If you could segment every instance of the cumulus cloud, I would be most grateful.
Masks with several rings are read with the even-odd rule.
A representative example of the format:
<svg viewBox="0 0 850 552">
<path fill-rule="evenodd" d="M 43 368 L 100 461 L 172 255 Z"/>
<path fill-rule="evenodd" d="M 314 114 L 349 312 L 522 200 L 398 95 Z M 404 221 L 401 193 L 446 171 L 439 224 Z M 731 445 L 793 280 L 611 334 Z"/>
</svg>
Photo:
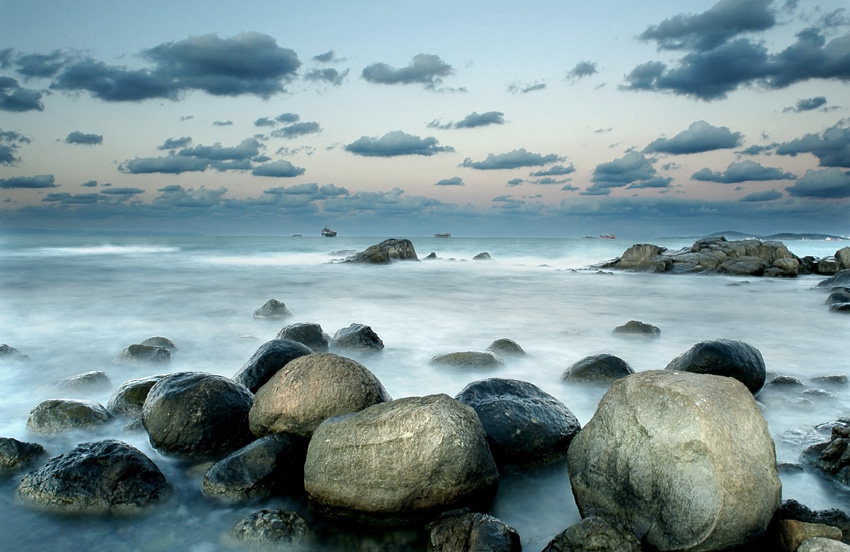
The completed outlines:
<svg viewBox="0 0 850 552">
<path fill-rule="evenodd" d="M 303 175 L 306 169 L 292 165 L 290 162 L 283 160 L 279 160 L 255 167 L 252 171 L 252 174 L 256 176 L 273 177 L 293 177 Z"/>
<path fill-rule="evenodd" d="M 600 164 L 595 168 L 591 178 L 592 184 L 581 194 L 586 195 L 609 195 L 612 188 L 631 187 L 662 187 L 663 180 L 657 180 L 656 171 L 651 160 L 647 158 L 641 153 L 633 151 L 622 157 L 610 162 Z M 665 183 L 669 186 L 669 178 Z"/>
<path fill-rule="evenodd" d="M 0 188 L 5 189 L 29 189 L 52 188 L 59 187 L 54 182 L 54 175 L 37 175 L 35 176 L 23 176 L 0 179 Z"/>
<path fill-rule="evenodd" d="M 13 165 L 19 162 L 20 158 L 16 155 L 21 144 L 30 143 L 31 139 L 20 133 L 13 131 L 6 131 L 0 130 L 0 165 Z"/>
<path fill-rule="evenodd" d="M 276 121 L 283 124 L 289 124 L 298 122 L 300 120 L 300 116 L 297 114 L 288 112 L 278 115 L 275 119 Z"/>
<path fill-rule="evenodd" d="M 28 78 L 37 78 L 35 77 L 49 78 L 57 74 L 62 67 L 67 61 L 67 56 L 60 51 L 57 50 L 49 54 L 23 54 L 16 56 L 14 62 L 17 72 Z"/>
<path fill-rule="evenodd" d="M 334 50 L 330 50 L 322 54 L 318 54 L 312 58 L 315 62 L 316 61 L 323 63 L 329 63 L 335 60 L 336 56 Z"/>
<path fill-rule="evenodd" d="M 157 190 L 161 194 L 154 201 L 154 206 L 173 208 L 177 208 L 188 211 L 195 210 L 207 210 L 221 204 L 227 189 L 222 187 L 214 190 L 202 186 L 198 189 L 190 188 L 185 188 L 179 185 L 170 185 Z"/>
<path fill-rule="evenodd" d="M 272 134 L 273 137 L 279 137 L 291 139 L 302 136 L 321 132 L 321 128 L 318 122 L 300 122 L 275 130 Z"/>
<path fill-rule="evenodd" d="M 745 202 L 761 202 L 774 201 L 783 197 L 780 191 L 774 190 L 766 190 L 768 191 L 756 192 L 749 194 L 741 199 L 740 201 Z"/>
<path fill-rule="evenodd" d="M 508 181 L 507 184 L 510 187 L 514 187 L 522 184 L 526 181 L 525 180 L 521 178 L 515 178 Z"/>
<path fill-rule="evenodd" d="M 776 149 L 776 154 L 795 156 L 801 153 L 810 153 L 819 159 L 819 166 L 830 167 L 839 167 L 850 168 L 850 120 L 845 120 L 824 131 L 821 135 L 815 134 L 807 134 L 800 138 L 779 145 Z"/>
<path fill-rule="evenodd" d="M 369 82 L 380 84 L 422 84 L 429 89 L 433 89 L 442 84 L 442 78 L 453 74 L 454 70 L 451 65 L 444 62 L 439 56 L 431 54 L 418 54 L 412 58 L 411 62 L 406 66 L 401 68 L 394 68 L 385 63 L 376 63 L 363 68 L 362 77 Z"/>
<path fill-rule="evenodd" d="M 42 93 L 38 91 L 22 88 L 14 78 L 0 76 L 0 110 L 12 112 L 43 111 L 44 107 L 41 101 Z"/>
<path fill-rule="evenodd" d="M 321 82 L 340 87 L 350 71 L 347 69 L 341 72 L 334 68 L 325 68 L 323 69 L 313 69 L 309 71 L 304 75 L 304 79 L 308 81 Z"/>
<path fill-rule="evenodd" d="M 189 145 L 192 141 L 192 137 L 183 137 L 179 138 L 169 138 L 161 145 L 156 149 L 163 150 L 172 150 L 185 147 Z"/>
<path fill-rule="evenodd" d="M 439 146 L 438 140 L 432 136 L 424 138 L 399 131 L 392 131 L 379 138 L 364 136 L 345 146 L 345 150 L 356 155 L 375 157 L 391 157 L 405 155 L 416 155 L 429 156 L 442 152 L 453 152 L 454 148 L 447 146 Z"/>
<path fill-rule="evenodd" d="M 554 176 L 561 176 L 570 174 L 576 171 L 575 167 L 571 164 L 568 166 L 558 165 L 554 165 L 551 167 L 537 171 L 531 172 L 529 176 L 537 177 Z"/>
<path fill-rule="evenodd" d="M 650 153 L 689 154 L 736 147 L 742 142 L 742 134 L 738 132 L 733 132 L 727 127 L 715 127 L 704 121 L 698 121 L 691 124 L 688 129 L 669 139 L 663 138 L 656 139 L 645 148 L 643 152 Z"/>
<path fill-rule="evenodd" d="M 703 168 L 692 175 L 691 178 L 695 180 L 729 184 L 754 181 L 788 180 L 796 178 L 796 175 L 774 167 L 765 167 L 755 162 L 748 160 L 740 162 L 732 162 L 724 172 L 714 172 L 707 168 Z"/>
<path fill-rule="evenodd" d="M 820 170 L 807 170 L 804 176 L 786 190 L 791 196 L 826 199 L 850 198 L 850 172 L 834 167 Z"/>
<path fill-rule="evenodd" d="M 452 177 L 450 178 L 442 179 L 435 183 L 436 186 L 463 186 L 464 184 L 462 177 Z"/>
<path fill-rule="evenodd" d="M 797 113 L 814 110 L 823 106 L 828 102 L 825 96 L 821 96 L 811 98 L 798 100 L 795 106 L 783 109 L 783 112 L 797 112 Z"/>
<path fill-rule="evenodd" d="M 589 61 L 581 61 L 568 72 L 567 79 L 572 80 L 577 80 L 581 78 L 591 76 L 598 73 L 597 64 Z"/>
<path fill-rule="evenodd" d="M 217 120 L 212 123 L 214 127 L 215 126 L 230 126 L 233 124 L 231 120 L 223 121 Z"/>
<path fill-rule="evenodd" d="M 481 170 L 489 170 L 512 169 L 524 167 L 542 166 L 552 163 L 564 161 L 565 158 L 553 153 L 545 155 L 530 152 L 522 148 L 507 153 L 499 154 L 489 154 L 484 161 L 473 161 L 469 158 L 465 159 L 459 166 Z"/>
<path fill-rule="evenodd" d="M 131 174 L 147 174 L 154 173 L 177 174 L 185 172 L 202 172 L 210 168 L 221 171 L 230 170 L 246 170 L 251 168 L 251 160 L 259 155 L 260 143 L 256 140 L 252 138 L 242 141 L 238 146 L 222 146 L 219 142 L 211 146 L 199 145 L 191 148 L 187 147 L 165 157 L 141 158 L 126 161 L 119 166 L 120 171 Z"/>
<path fill-rule="evenodd" d="M 103 136 L 101 135 L 89 133 L 85 133 L 78 131 L 73 131 L 65 138 L 65 142 L 69 144 L 92 145 L 98 145 L 103 143 Z"/>
<path fill-rule="evenodd" d="M 433 121 L 427 125 L 429 128 L 452 129 L 473 128 L 497 124 L 504 124 L 504 113 L 496 111 L 481 113 L 473 112 L 460 121 L 456 122 L 442 123 L 438 120 Z"/>
<path fill-rule="evenodd" d="M 254 120 L 254 127 L 263 127 L 267 126 L 271 127 L 276 126 L 276 122 L 268 117 L 262 117 Z"/>
</svg>

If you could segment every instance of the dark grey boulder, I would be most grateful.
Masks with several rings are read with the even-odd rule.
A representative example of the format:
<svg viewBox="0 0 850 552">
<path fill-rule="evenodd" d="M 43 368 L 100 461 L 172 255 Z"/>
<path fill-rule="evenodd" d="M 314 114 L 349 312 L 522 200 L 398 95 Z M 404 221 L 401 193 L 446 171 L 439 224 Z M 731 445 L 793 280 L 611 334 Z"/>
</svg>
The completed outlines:
<svg viewBox="0 0 850 552">
<path fill-rule="evenodd" d="M 328 351 L 331 339 L 329 335 L 324 332 L 319 324 L 315 323 L 296 323 L 282 328 L 277 334 L 276 339 L 282 339 L 289 340 L 304 344 L 314 352 L 318 353 Z"/>
<path fill-rule="evenodd" d="M 171 492 L 171 487 L 157 466 L 144 454 L 128 444 L 115 440 L 83 443 L 66 453 L 50 459 L 44 466 L 24 477 L 17 489 L 17 496 L 25 505 L 50 511 L 90 513 L 97 514 L 109 512 L 132 512 L 155 504 L 167 498 Z"/>
<path fill-rule="evenodd" d="M 81 392 L 101 390 L 111 388 L 111 380 L 105 372 L 101 371 L 89 371 L 60 380 L 54 384 L 54 387 L 71 392 Z"/>
<path fill-rule="evenodd" d="M 587 517 L 559 534 L 543 548 L 543 552 L 641 552 L 642 548 L 640 542 L 635 535 L 599 517 Z"/>
<path fill-rule="evenodd" d="M 305 488 L 315 509 L 322 514 L 353 519 L 364 519 L 374 523 L 400 524 L 431 519 L 443 511 L 468 506 L 474 509 L 488 506 L 498 487 L 499 474 L 488 445 L 481 422 L 473 409 L 446 395 L 441 394 L 422 397 L 410 397 L 376 405 L 356 413 L 328 419 L 316 429 L 308 447 L 304 478 Z"/>
<path fill-rule="evenodd" d="M 829 310 L 832 312 L 850 313 L 850 302 L 846 303 L 838 303 L 830 305 Z"/>
<path fill-rule="evenodd" d="M 445 513 L 426 527 L 428 534 L 428 543 L 427 552 L 521 552 L 522 548 L 520 537 L 516 530 L 499 519 L 485 513 L 473 512 L 464 509 Z"/>
<path fill-rule="evenodd" d="M 155 375 L 147 377 L 129 380 L 121 384 L 112 394 L 107 404 L 106 408 L 114 415 L 128 418 L 141 420 L 143 405 L 151 388 L 159 381 L 165 377 L 165 375 Z"/>
<path fill-rule="evenodd" d="M 476 368 L 496 368 L 504 365 L 504 361 L 501 357 L 490 351 L 462 351 L 436 355 L 429 362 L 430 364 L 455 367 Z"/>
<path fill-rule="evenodd" d="M 292 511 L 264 509 L 249 515 L 238 522 L 229 532 L 229 537 L 237 543 L 264 549 L 289 549 L 291 544 L 294 550 L 301 550 L 297 546 L 306 544 L 311 539 L 311 533 L 307 521 L 296 512 Z"/>
<path fill-rule="evenodd" d="M 27 424 L 27 429 L 34 434 L 45 435 L 80 429 L 84 429 L 101 426 L 110 422 L 113 418 L 109 411 L 96 401 L 72 399 L 49 399 L 42 402 L 31 411 Z"/>
<path fill-rule="evenodd" d="M 172 352 L 177 350 L 176 346 L 170 339 L 163 337 L 159 336 L 155 336 L 146 339 L 140 343 L 140 345 L 147 346 L 163 347 L 167 349 Z"/>
<path fill-rule="evenodd" d="M 623 336 L 632 337 L 659 337 L 661 332 L 659 328 L 653 325 L 639 321 L 631 320 L 625 324 L 614 328 L 611 333 Z"/>
<path fill-rule="evenodd" d="M 481 252 L 473 257 L 474 262 L 475 261 L 487 261 L 492 260 L 492 259 L 491 255 L 487 252 Z"/>
<path fill-rule="evenodd" d="M 837 287 L 850 287 L 850 269 L 844 269 L 834 275 L 819 282 L 816 287 L 830 290 Z"/>
<path fill-rule="evenodd" d="M 346 258 L 344 262 L 378 264 L 389 264 L 394 261 L 418 261 L 418 257 L 411 241 L 407 239 L 389 239 L 377 244 L 371 246 L 364 250 Z"/>
<path fill-rule="evenodd" d="M 725 339 L 719 339 L 700 342 L 675 358 L 666 366 L 665 370 L 690 372 L 700 374 L 710 374 L 735 378 L 745 384 L 753 394 L 757 393 L 764 385 L 766 378 L 766 367 L 761 353 L 754 347 L 744 342 Z"/>
<path fill-rule="evenodd" d="M 544 463 L 565 456 L 571 441 L 581 428 L 580 424 L 574 414 L 560 401 L 535 385 L 528 382 L 510 379 L 490 378 L 470 383 L 456 396 L 457 400 L 473 408 L 481 421 L 493 456 L 498 466 L 527 466 Z"/>
<path fill-rule="evenodd" d="M 562 375 L 561 380 L 565 382 L 611 382 L 634 373 L 634 371 L 628 363 L 622 359 L 614 355 L 604 353 L 586 357 L 574 363 L 568 367 Z"/>
<path fill-rule="evenodd" d="M 29 468 L 43 459 L 47 456 L 47 452 L 42 445 L 35 443 L 23 442 L 13 438 L 8 438 L 0 437 L 0 476 L 7 476 Z"/>
<path fill-rule="evenodd" d="M 487 350 L 492 352 L 501 357 L 520 356 L 525 356 L 525 352 L 520 345 L 513 340 L 506 338 L 501 338 L 493 341 L 487 348 Z"/>
<path fill-rule="evenodd" d="M 289 362 L 302 356 L 314 353 L 310 348 L 299 342 L 287 339 L 275 339 L 262 344 L 231 379 L 247 388 L 254 393 L 263 385 L 279 370 Z"/>
<path fill-rule="evenodd" d="M 370 326 L 362 324 L 353 323 L 346 328 L 338 330 L 334 335 L 331 344 L 331 348 L 342 351 L 361 352 L 377 352 L 383 350 L 384 344 L 381 339 Z"/>
<path fill-rule="evenodd" d="M 842 303 L 850 303 L 850 288 L 842 287 L 837 288 L 833 288 L 833 289 L 825 301 L 825 303 L 829 304 Z"/>
<path fill-rule="evenodd" d="M 254 396 L 247 388 L 225 377 L 201 372 L 178 372 L 164 377 L 151 388 L 143 405 L 142 422 L 152 446 L 162 453 L 187 458 L 206 458 L 222 456 L 239 449 L 254 439 L 248 427 L 248 416 Z"/>
<path fill-rule="evenodd" d="M 279 433 L 256 440 L 212 465 L 203 476 L 202 492 L 209 497 L 234 502 L 263 499 L 276 494 L 303 489 L 303 466 L 306 453 L 306 441 L 295 436 Z"/>
<path fill-rule="evenodd" d="M 292 314 L 283 302 L 281 302 L 275 299 L 270 299 L 261 307 L 253 312 L 253 317 L 259 319 L 280 319 L 290 317 L 293 315 Z"/>
<path fill-rule="evenodd" d="M 167 347 L 137 344 L 133 344 L 121 351 L 113 360 L 116 363 L 165 363 L 171 360 L 171 352 Z"/>
</svg>

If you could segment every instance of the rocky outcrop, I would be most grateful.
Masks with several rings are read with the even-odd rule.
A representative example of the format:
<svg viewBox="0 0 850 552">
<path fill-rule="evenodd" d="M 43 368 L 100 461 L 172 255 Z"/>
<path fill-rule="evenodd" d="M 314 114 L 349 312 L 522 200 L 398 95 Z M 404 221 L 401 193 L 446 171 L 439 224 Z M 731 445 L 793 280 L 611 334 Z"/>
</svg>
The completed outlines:
<svg viewBox="0 0 850 552">
<path fill-rule="evenodd" d="M 17 489 L 17 495 L 24 504 L 40 509 L 62 512 L 102 513 L 111 512 L 132 512 L 159 502 L 171 495 L 171 487 L 157 466 L 144 454 L 128 444 L 115 440 L 83 443 L 63 455 L 52 458 L 42 467 L 24 477 Z"/>
<path fill-rule="evenodd" d="M 708 551 L 728 548 L 745 543 L 764 532 L 780 504 L 781 486 L 777 473 L 774 444 L 756 401 L 744 385 L 731 378 L 671 371 L 647 371 L 615 381 L 601 401 L 593 417 L 572 441 L 568 454 L 568 466 L 574 497 L 582 517 L 599 516 L 628 529 L 647 545 L 662 550 Z"/>
<path fill-rule="evenodd" d="M 463 351 L 437 355 L 431 358 L 430 364 L 455 367 L 476 368 L 496 368 L 504 365 L 504 360 L 499 356 L 490 351 Z"/>
<path fill-rule="evenodd" d="M 586 357 L 570 365 L 562 375 L 561 380 L 565 382 L 602 382 L 609 383 L 634 373 L 634 371 L 626 361 L 614 355 L 603 353 Z"/>
<path fill-rule="evenodd" d="M 480 506 L 489 503 L 497 490 L 499 476 L 480 421 L 473 409 L 443 394 L 420 397 L 409 397 L 373 406 L 357 413 L 328 419 L 317 428 L 309 444 L 305 466 L 305 489 L 316 508 L 326 514 L 385 523 L 402 523 L 429 518 L 443 511 L 465 506 Z"/>
<path fill-rule="evenodd" d="M 165 377 L 165 375 L 155 375 L 142 378 L 129 380 L 121 384 L 112 394 L 107 404 L 107 409 L 114 415 L 132 419 L 136 419 L 141 420 L 143 405 L 151 388 L 159 381 Z"/>
<path fill-rule="evenodd" d="M 329 335 L 325 333 L 320 325 L 316 323 L 296 323 L 282 328 L 277 334 L 276 339 L 281 339 L 294 341 L 303 344 L 316 353 L 327 352 L 329 348 L 331 339 Z"/>
<path fill-rule="evenodd" d="M 562 402 L 531 383 L 510 379 L 491 378 L 470 383 L 456 396 L 457 400 L 473 408 L 481 421 L 493 456 L 498 466 L 527 466 L 546 462 L 565 456 L 571 441 L 582 427 L 575 416 Z"/>
<path fill-rule="evenodd" d="M 65 399 L 49 399 L 42 402 L 31 411 L 27 424 L 27 429 L 34 434 L 47 435 L 78 429 L 91 428 L 109 423 L 113 418 L 109 411 L 100 404 L 89 400 Z"/>
<path fill-rule="evenodd" d="M 185 458 L 214 458 L 233 452 L 253 440 L 248 424 L 248 416 L 253 400 L 253 395 L 247 388 L 225 377 L 201 372 L 179 372 L 164 377 L 151 388 L 143 405 L 142 422 L 152 446 L 162 453 Z"/>
<path fill-rule="evenodd" d="M 5 476 L 10 475 L 28 468 L 42 460 L 47 454 L 46 450 L 40 444 L 34 443 L 23 442 L 13 438 L 0 438 L 0 476 Z"/>
<path fill-rule="evenodd" d="M 272 549 L 288 549 L 291 545 L 294 550 L 300 550 L 299 546 L 304 545 L 310 540 L 311 534 L 307 522 L 297 512 L 282 510 L 268 510 L 264 509 L 249 515 L 238 522 L 229 532 L 229 536 L 234 542 L 263 550 Z"/>
<path fill-rule="evenodd" d="M 716 339 L 698 343 L 669 362 L 665 369 L 675 371 L 683 371 L 701 374 L 710 374 L 735 378 L 745 384 L 748 389 L 755 395 L 764 385 L 766 377 L 766 367 L 761 353 L 754 347 L 744 342 L 724 339 Z"/>
<path fill-rule="evenodd" d="M 275 339 L 261 345 L 232 378 L 236 382 L 247 387 L 253 394 L 263 385 L 279 370 L 292 360 L 313 353 L 311 349 L 304 344 L 287 339 Z"/>
<path fill-rule="evenodd" d="M 813 445 L 804 450 L 802 457 L 803 461 L 822 473 L 845 485 L 850 485 L 850 435 L 850 421 L 844 420 L 839 420 L 832 425 L 831 434 L 828 441 Z"/>
<path fill-rule="evenodd" d="M 850 269 L 846 269 L 830 277 L 823 280 L 817 284 L 817 288 L 824 288 L 828 290 L 838 287 L 850 287 Z"/>
<path fill-rule="evenodd" d="M 392 399 L 372 372 L 354 360 L 331 353 L 317 353 L 297 358 L 288 363 L 257 391 L 249 416 L 250 430 L 258 436 L 282 432 L 309 437 L 322 421 L 330 417 L 362 410 L 370 406 Z"/>
<path fill-rule="evenodd" d="M 171 361 L 171 352 L 167 347 L 137 344 L 133 344 L 121 351 L 112 361 L 118 364 L 135 363 L 165 363 Z"/>
<path fill-rule="evenodd" d="M 377 264 L 389 264 L 394 261 L 412 260 L 417 261 L 419 260 L 414 247 L 411 241 L 407 239 L 389 239 L 377 244 L 371 246 L 364 250 L 346 258 L 345 262 Z"/>
<path fill-rule="evenodd" d="M 500 357 L 525 356 L 526 354 L 522 347 L 513 340 L 506 338 L 501 338 L 496 340 L 495 340 L 488 346 L 486 350 L 492 352 Z"/>
<path fill-rule="evenodd" d="M 384 346 L 383 342 L 370 326 L 362 324 L 353 323 L 346 328 L 338 330 L 334 335 L 331 344 L 331 348 L 341 351 L 357 352 L 361 353 L 376 352 L 383 350 Z"/>
<path fill-rule="evenodd" d="M 502 552 L 521 552 L 522 548 L 520 537 L 516 530 L 499 519 L 487 514 L 476 512 L 472 512 L 465 509 L 446 513 L 430 524 L 425 528 L 428 532 L 428 552 L 467 552 L 471 551 Z"/>
<path fill-rule="evenodd" d="M 275 299 L 270 299 L 261 307 L 253 312 L 253 317 L 259 319 L 281 319 L 291 317 L 292 314 L 283 302 L 281 302 Z"/>
<path fill-rule="evenodd" d="M 559 534 L 543 548 L 543 552 L 642 552 L 641 543 L 633 534 L 599 517 L 587 517 Z"/>
</svg>

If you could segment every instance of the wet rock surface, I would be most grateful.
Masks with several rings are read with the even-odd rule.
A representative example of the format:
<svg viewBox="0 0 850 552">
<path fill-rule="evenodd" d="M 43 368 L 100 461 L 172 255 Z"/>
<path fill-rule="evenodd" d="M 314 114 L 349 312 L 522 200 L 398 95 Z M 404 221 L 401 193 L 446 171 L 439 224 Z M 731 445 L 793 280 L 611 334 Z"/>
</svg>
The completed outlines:
<svg viewBox="0 0 850 552">
<path fill-rule="evenodd" d="M 279 370 L 292 360 L 313 353 L 310 348 L 299 342 L 287 339 L 275 339 L 262 344 L 231 379 L 236 382 L 247 387 L 253 394 L 263 385 Z"/>
<path fill-rule="evenodd" d="M 74 399 L 49 399 L 42 402 L 31 411 L 27 424 L 27 429 L 37 435 L 49 435 L 78 429 L 91 428 L 109 423 L 114 418 L 105 407 L 95 401 Z"/>
<path fill-rule="evenodd" d="M 745 384 L 750 391 L 755 394 L 763 387 L 766 379 L 766 367 L 761 353 L 754 347 L 744 342 L 725 339 L 717 339 L 700 342 L 670 361 L 664 370 L 691 372 L 701 374 L 710 374 L 735 378 Z"/>
</svg>

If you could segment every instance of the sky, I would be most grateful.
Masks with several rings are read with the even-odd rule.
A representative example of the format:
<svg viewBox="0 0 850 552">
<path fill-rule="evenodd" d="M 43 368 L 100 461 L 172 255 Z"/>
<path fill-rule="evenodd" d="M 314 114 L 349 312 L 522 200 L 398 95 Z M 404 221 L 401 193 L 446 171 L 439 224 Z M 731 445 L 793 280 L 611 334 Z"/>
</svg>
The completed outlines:
<svg viewBox="0 0 850 552">
<path fill-rule="evenodd" d="M 18 228 L 115 232 L 179 232 L 226 235 L 316 235 L 326 225 L 343 235 L 420 236 L 446 231 L 458 236 L 701 235 L 717 231 L 850 233 L 850 9 L 845 0 L 533 1 L 293 1 L 221 1 L 0 0 L 0 229 Z"/>
</svg>

